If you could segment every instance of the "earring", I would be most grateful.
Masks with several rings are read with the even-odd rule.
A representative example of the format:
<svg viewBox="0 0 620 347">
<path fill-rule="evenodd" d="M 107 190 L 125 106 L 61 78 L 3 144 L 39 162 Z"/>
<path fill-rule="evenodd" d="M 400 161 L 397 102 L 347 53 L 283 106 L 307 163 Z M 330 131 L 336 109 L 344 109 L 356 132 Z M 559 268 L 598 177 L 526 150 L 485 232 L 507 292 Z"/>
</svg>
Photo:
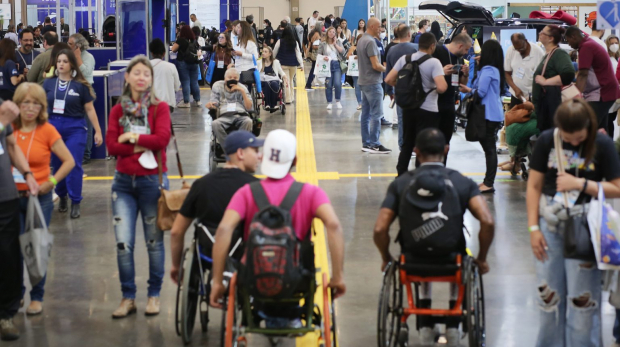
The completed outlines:
<svg viewBox="0 0 620 347">
<path fill-rule="evenodd" d="M 55 73 L 54 71 L 55 76 L 59 76 L 59 73 L 57 69 L 55 69 Z"/>
<path fill-rule="evenodd" d="M 72 78 L 75 78 L 77 74 L 76 70 L 72 70 L 72 75 L 71 73 Z"/>
</svg>

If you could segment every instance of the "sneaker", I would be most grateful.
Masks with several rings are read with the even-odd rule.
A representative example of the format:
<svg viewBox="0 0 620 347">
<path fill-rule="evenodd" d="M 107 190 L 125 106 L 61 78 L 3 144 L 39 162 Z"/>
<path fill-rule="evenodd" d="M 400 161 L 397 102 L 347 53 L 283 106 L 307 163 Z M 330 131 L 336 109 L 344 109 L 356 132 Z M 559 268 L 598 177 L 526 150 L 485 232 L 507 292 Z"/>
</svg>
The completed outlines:
<svg viewBox="0 0 620 347">
<path fill-rule="evenodd" d="M 43 308 L 42 306 L 42 302 L 40 301 L 31 301 L 30 305 L 29 306 L 26 311 L 26 314 L 30 316 L 41 314 Z"/>
<path fill-rule="evenodd" d="M 123 298 L 119 306 L 113 313 L 112 317 L 115 319 L 124 318 L 131 314 L 136 313 L 137 309 L 134 299 L 131 299 Z"/>
<path fill-rule="evenodd" d="M 327 110 L 331 110 L 332 109 L 332 105 L 330 102 L 327 106 Z"/>
<path fill-rule="evenodd" d="M 0 320 L 0 339 L 4 341 L 11 341 L 16 340 L 18 339 L 20 335 L 18 329 L 14 326 L 12 317 L 9 319 L 4 319 Z"/>
<path fill-rule="evenodd" d="M 389 149 L 383 146 L 384 145 L 378 145 L 380 146 L 371 147 L 370 146 L 368 151 L 369 153 L 378 154 L 387 154 L 391 153 L 391 149 Z"/>
<path fill-rule="evenodd" d="M 158 315 L 160 312 L 160 298 L 158 297 L 149 297 L 145 311 L 145 315 L 147 316 L 151 316 Z"/>
<path fill-rule="evenodd" d="M 357 108 L 357 110 L 361 110 L 362 109 L 362 105 L 358 105 Z"/>
<path fill-rule="evenodd" d="M 267 105 L 268 106 L 266 106 L 263 108 L 267 111 L 270 111 L 271 109 L 271 107 Z"/>
<path fill-rule="evenodd" d="M 435 339 L 435 335 L 433 329 L 429 327 L 421 327 L 419 331 L 419 341 L 420 345 L 425 346 L 434 346 Z"/>
<path fill-rule="evenodd" d="M 200 101 L 195 101 L 195 105 L 198 107 L 202 106 L 202 102 Z"/>
<path fill-rule="evenodd" d="M 336 101 L 336 105 L 337 109 L 341 109 L 343 108 L 342 104 L 338 101 L 337 103 Z"/>
<path fill-rule="evenodd" d="M 89 158 L 83 158 L 82 163 L 82 165 L 86 165 L 90 163 L 91 161 L 91 159 Z"/>
<path fill-rule="evenodd" d="M 65 196 L 65 197 L 60 198 L 59 209 L 58 209 L 60 213 L 67 212 L 68 210 L 68 197 Z"/>
<path fill-rule="evenodd" d="M 381 118 L 381 125 L 384 126 L 392 126 L 393 124 L 393 123 L 388 121 L 387 119 L 383 118 Z"/>
<path fill-rule="evenodd" d="M 191 106 L 189 102 L 187 103 L 184 102 L 180 102 L 177 106 L 177 108 L 190 108 Z"/>
<path fill-rule="evenodd" d="M 457 347 L 459 346 L 460 338 L 460 333 L 458 329 L 459 328 L 448 328 L 445 335 L 446 337 L 447 343 L 446 345 L 450 347 Z"/>
<path fill-rule="evenodd" d="M 363 152 L 370 152 L 371 147 L 368 145 L 363 145 L 362 149 L 360 150 Z"/>
</svg>

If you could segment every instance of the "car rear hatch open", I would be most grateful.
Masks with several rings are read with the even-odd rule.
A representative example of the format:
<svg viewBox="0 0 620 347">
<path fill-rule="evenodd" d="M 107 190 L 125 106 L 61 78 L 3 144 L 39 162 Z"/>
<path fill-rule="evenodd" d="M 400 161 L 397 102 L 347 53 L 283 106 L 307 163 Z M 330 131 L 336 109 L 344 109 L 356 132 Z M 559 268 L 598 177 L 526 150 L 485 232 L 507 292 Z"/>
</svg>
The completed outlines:
<svg viewBox="0 0 620 347">
<path fill-rule="evenodd" d="M 482 6 L 473 3 L 465 2 L 441 0 L 432 0 L 430 1 L 423 1 L 419 6 L 419 10 L 436 10 L 440 13 L 453 25 L 460 23 L 476 23 L 490 25 L 494 25 L 494 19 L 492 13 Z"/>
</svg>

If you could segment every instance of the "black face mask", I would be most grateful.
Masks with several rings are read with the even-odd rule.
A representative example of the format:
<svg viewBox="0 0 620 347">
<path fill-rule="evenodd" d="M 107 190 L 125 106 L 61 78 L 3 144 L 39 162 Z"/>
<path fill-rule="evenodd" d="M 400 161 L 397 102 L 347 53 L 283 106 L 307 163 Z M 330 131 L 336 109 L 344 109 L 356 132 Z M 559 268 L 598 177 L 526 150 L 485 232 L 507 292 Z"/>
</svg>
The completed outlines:
<svg viewBox="0 0 620 347">
<path fill-rule="evenodd" d="M 226 80 L 226 85 L 229 89 L 233 86 L 238 84 L 238 81 L 234 80 L 228 80 L 227 82 Z"/>
</svg>

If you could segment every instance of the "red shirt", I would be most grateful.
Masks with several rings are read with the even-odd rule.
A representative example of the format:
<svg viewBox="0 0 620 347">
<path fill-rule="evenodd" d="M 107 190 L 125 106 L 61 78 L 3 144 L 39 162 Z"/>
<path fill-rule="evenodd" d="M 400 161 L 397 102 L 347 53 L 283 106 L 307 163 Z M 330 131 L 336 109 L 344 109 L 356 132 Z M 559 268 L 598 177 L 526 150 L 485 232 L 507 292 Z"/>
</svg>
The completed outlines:
<svg viewBox="0 0 620 347">
<path fill-rule="evenodd" d="M 579 70 L 593 68 L 597 81 L 601 88 L 600 92 L 601 102 L 614 101 L 620 97 L 620 89 L 613 70 L 610 59 L 608 54 L 602 46 L 588 37 L 585 37 L 582 41 L 579 47 L 579 57 L 578 64 Z M 588 86 L 586 86 L 586 90 L 588 90 Z"/>
<path fill-rule="evenodd" d="M 116 170 L 124 174 L 137 176 L 154 175 L 158 175 L 158 168 L 152 169 L 146 169 L 142 167 L 138 160 L 143 153 L 134 153 L 135 145 L 141 146 L 152 151 L 156 158 L 159 151 L 161 151 L 163 173 L 167 172 L 166 161 L 166 154 L 165 149 L 170 141 L 171 133 L 171 123 L 169 105 L 165 102 L 160 101 L 158 105 L 151 105 L 149 108 L 148 120 L 151 131 L 151 135 L 140 135 L 136 144 L 118 142 L 119 136 L 123 134 L 125 129 L 118 123 L 123 114 L 122 106 L 118 104 L 113 107 L 109 115 L 108 128 L 106 136 L 106 143 L 109 155 L 117 157 Z M 156 120 L 155 117 L 155 108 L 157 107 Z"/>
<path fill-rule="evenodd" d="M 320 187 L 305 183 L 297 200 L 290 211 L 294 228 L 297 236 L 300 240 L 304 240 L 308 234 L 317 210 L 321 205 L 331 203 L 325 192 Z M 235 193 L 227 208 L 236 211 L 240 216 L 242 221 L 246 221 L 244 228 L 244 237 L 246 240 L 249 235 L 249 230 L 250 222 L 256 213 L 259 212 L 253 197 L 250 186 L 246 184 Z M 272 204 L 277 206 L 281 203 L 289 189 L 294 182 L 294 178 L 290 174 L 279 180 L 268 178 L 260 182 L 261 183 L 269 200 Z"/>
</svg>

